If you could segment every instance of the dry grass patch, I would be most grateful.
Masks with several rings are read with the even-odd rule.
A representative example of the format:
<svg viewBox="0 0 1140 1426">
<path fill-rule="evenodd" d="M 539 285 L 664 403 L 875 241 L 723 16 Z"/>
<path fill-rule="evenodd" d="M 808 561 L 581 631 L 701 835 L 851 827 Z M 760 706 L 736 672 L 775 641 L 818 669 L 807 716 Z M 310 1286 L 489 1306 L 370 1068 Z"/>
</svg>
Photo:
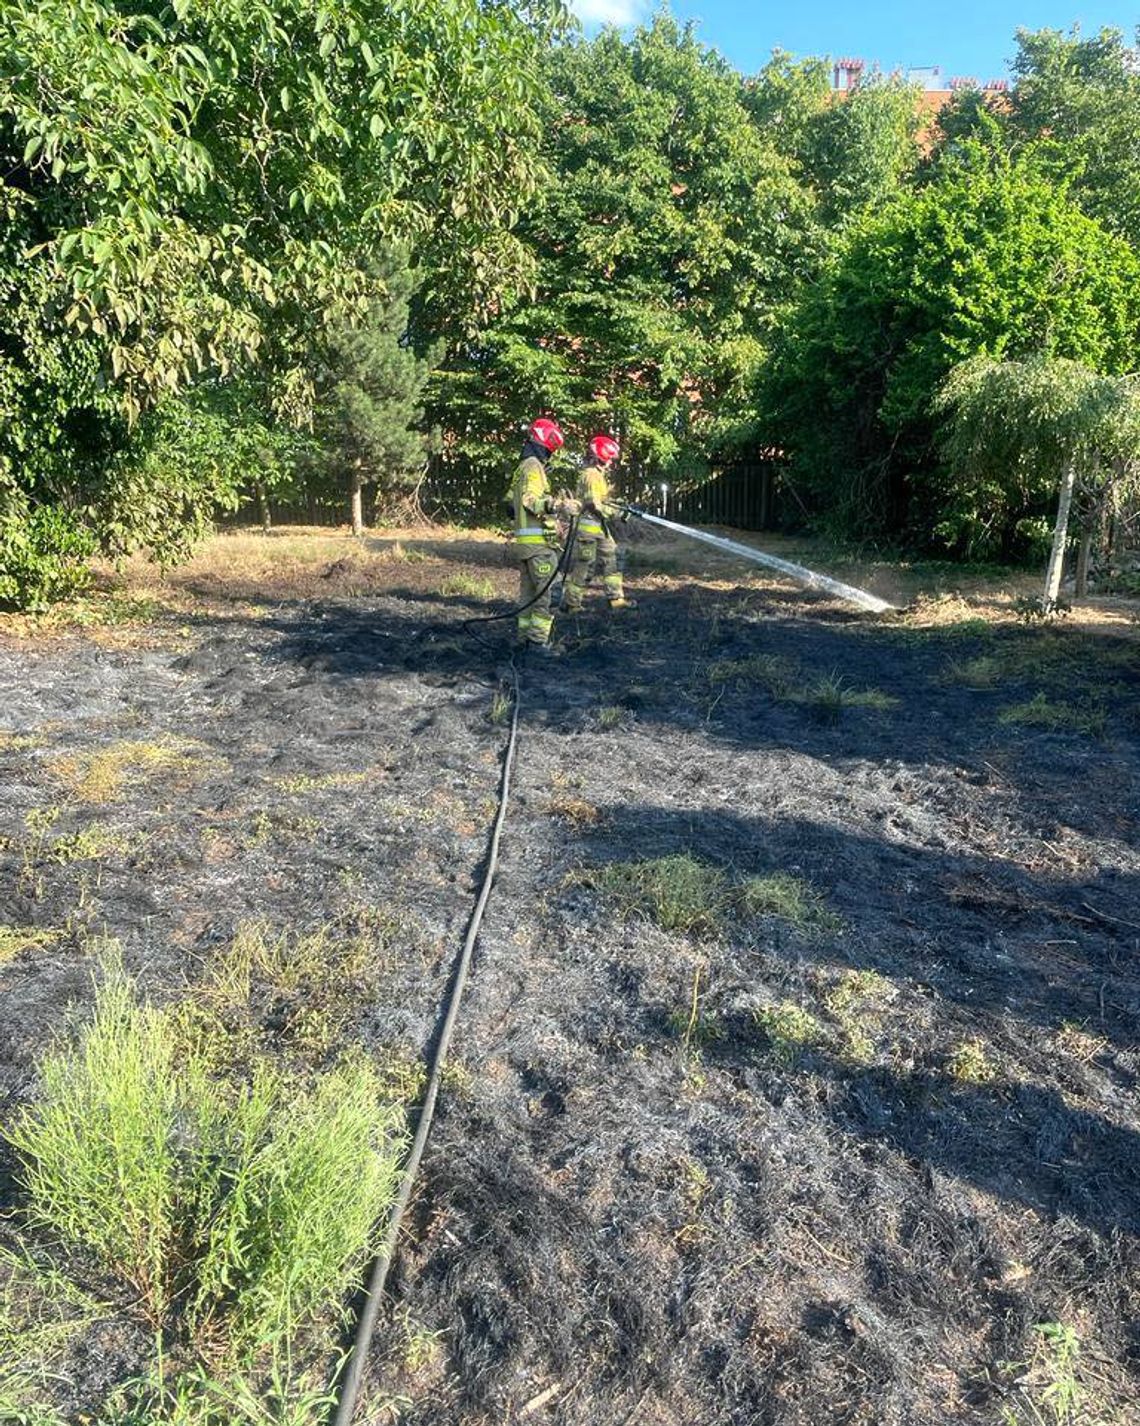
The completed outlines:
<svg viewBox="0 0 1140 1426">
<path fill-rule="evenodd" d="M 567 822 L 577 828 L 595 826 L 599 822 L 601 814 L 597 806 L 583 798 L 569 795 L 552 796 L 547 805 L 547 810 L 551 815 Z"/>
<path fill-rule="evenodd" d="M 25 951 L 43 949 L 58 942 L 64 935 L 64 931 L 53 929 L 0 925 L 0 965 L 10 962 Z"/>
<path fill-rule="evenodd" d="M 169 774 L 184 774 L 202 765 L 204 754 L 203 745 L 186 740 L 169 738 L 155 741 L 124 740 L 93 752 L 65 755 L 52 759 L 48 765 L 50 772 L 82 802 L 98 804 L 117 800 L 130 786 Z"/>
<path fill-rule="evenodd" d="M 356 787 L 381 777 L 384 770 L 379 765 L 361 770 L 308 775 L 300 774 L 274 779 L 271 785 L 290 796 L 298 796 L 318 791 Z"/>
</svg>

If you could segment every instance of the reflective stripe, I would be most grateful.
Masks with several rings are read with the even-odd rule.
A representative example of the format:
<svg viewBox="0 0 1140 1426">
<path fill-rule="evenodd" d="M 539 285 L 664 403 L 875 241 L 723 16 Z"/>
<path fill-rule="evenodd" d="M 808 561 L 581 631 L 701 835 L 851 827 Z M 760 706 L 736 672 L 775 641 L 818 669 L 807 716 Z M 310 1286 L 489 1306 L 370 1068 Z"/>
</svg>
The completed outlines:
<svg viewBox="0 0 1140 1426">
<path fill-rule="evenodd" d="M 603 528 L 599 525 L 587 524 L 580 521 L 578 526 L 579 534 L 583 535 L 602 536 L 604 532 Z"/>
<path fill-rule="evenodd" d="M 531 526 L 529 527 L 522 527 L 515 530 L 515 536 L 520 537 L 537 534 L 541 535 L 545 533 L 544 526 Z"/>
</svg>

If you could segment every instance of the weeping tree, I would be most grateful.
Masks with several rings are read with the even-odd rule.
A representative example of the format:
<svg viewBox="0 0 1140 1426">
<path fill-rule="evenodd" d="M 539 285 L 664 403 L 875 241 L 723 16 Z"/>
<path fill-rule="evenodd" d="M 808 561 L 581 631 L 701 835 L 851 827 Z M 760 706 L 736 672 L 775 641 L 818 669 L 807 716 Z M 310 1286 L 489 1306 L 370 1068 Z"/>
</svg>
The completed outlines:
<svg viewBox="0 0 1140 1426">
<path fill-rule="evenodd" d="M 939 444 L 951 478 L 986 489 L 983 520 L 1008 520 L 1010 509 L 1042 507 L 1056 494 L 1056 513 L 1041 605 L 1047 610 L 1056 606 L 1073 509 L 1078 509 L 1082 530 L 1076 592 L 1085 593 L 1091 543 L 1109 505 L 1133 495 L 1140 486 L 1140 377 L 1102 376 L 1077 361 L 1054 358 L 1002 362 L 979 356 L 955 366 L 941 385 L 932 405 L 942 420 Z"/>
</svg>

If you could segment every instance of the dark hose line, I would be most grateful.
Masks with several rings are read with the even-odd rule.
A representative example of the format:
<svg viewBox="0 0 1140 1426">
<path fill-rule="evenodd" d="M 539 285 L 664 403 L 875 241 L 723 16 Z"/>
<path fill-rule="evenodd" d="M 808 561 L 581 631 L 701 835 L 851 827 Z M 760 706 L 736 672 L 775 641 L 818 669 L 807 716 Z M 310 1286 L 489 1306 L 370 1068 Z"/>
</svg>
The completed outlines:
<svg viewBox="0 0 1140 1426">
<path fill-rule="evenodd" d="M 474 625 L 496 622 L 511 619 L 523 613 L 539 601 L 551 587 L 560 574 L 564 574 L 569 564 L 574 544 L 578 521 L 577 517 L 572 517 L 569 523 L 566 539 L 555 569 L 546 582 L 531 599 L 522 604 L 499 613 L 464 620 L 461 627 L 469 631 Z"/>
<path fill-rule="evenodd" d="M 519 721 L 520 687 L 517 669 L 512 665 L 514 704 L 499 791 L 499 804 L 492 832 L 486 869 L 455 974 L 414 1138 L 404 1169 L 399 1190 L 390 1212 L 386 1235 L 373 1267 L 364 1304 L 342 1382 L 334 1426 L 351 1426 L 366 1360 L 383 1297 L 387 1276 L 396 1248 L 402 1221 L 413 1189 L 432 1123 L 442 1076 L 476 944 L 497 867 L 501 835 L 508 808 Z"/>
</svg>

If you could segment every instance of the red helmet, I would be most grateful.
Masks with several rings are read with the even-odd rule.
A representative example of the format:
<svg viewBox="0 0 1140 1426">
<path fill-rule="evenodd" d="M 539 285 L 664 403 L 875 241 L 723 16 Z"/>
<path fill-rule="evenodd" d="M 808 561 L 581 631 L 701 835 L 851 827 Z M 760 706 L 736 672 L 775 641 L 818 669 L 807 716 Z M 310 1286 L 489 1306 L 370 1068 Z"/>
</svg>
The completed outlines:
<svg viewBox="0 0 1140 1426">
<path fill-rule="evenodd" d="M 607 464 L 617 459 L 619 454 L 619 446 L 617 441 L 608 435 L 600 434 L 593 437 L 589 444 L 589 452 L 596 459 Z"/>
<path fill-rule="evenodd" d="M 549 452 L 553 452 L 564 446 L 564 436 L 558 424 L 553 419 L 541 418 L 533 422 L 529 432 L 530 438 L 540 444 Z"/>
</svg>

